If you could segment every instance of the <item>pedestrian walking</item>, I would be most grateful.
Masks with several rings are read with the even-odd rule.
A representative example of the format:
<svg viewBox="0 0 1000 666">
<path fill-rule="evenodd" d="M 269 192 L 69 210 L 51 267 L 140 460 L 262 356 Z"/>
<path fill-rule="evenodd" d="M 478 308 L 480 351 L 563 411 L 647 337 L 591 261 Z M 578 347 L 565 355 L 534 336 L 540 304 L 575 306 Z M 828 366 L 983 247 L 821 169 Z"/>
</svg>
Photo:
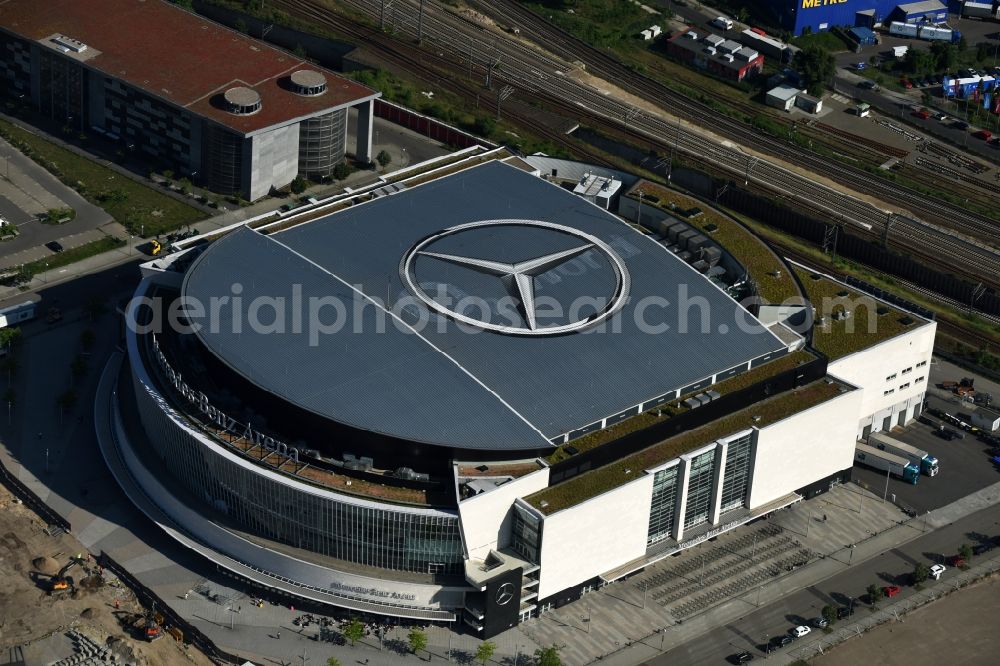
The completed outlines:
<svg viewBox="0 0 1000 666">
<path fill-rule="evenodd" d="M 280 639 L 281 635 L 280 631 L 277 631 L 276 634 L 276 639 Z"/>
</svg>

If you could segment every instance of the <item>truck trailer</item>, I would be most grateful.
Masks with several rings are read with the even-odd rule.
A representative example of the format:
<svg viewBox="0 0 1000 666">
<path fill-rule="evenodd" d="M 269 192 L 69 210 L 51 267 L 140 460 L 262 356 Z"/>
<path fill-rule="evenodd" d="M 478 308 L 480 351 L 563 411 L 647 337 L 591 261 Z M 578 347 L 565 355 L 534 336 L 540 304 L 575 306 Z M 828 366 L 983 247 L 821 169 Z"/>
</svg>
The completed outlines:
<svg viewBox="0 0 1000 666">
<path fill-rule="evenodd" d="M 961 16 L 971 18 L 986 18 L 996 20 L 1000 20 L 1000 3 L 994 5 L 994 2 L 966 2 L 962 4 Z"/>
<path fill-rule="evenodd" d="M 869 445 L 883 451 L 897 455 L 907 459 L 913 464 L 918 466 L 923 474 L 933 477 L 939 473 L 939 464 L 937 459 L 924 451 L 894 438 L 883 432 L 876 432 L 869 435 Z"/>
<path fill-rule="evenodd" d="M 884 471 L 911 484 L 916 485 L 920 474 L 919 468 L 903 457 L 857 442 L 855 453 L 855 462 L 877 470 Z"/>
</svg>

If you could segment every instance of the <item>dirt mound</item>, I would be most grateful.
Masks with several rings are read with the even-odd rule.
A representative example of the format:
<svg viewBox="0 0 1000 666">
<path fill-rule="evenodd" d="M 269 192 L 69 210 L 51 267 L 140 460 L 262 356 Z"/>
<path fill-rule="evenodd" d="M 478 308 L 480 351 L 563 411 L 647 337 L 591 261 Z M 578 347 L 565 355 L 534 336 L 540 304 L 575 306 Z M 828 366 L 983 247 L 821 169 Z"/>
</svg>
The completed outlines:
<svg viewBox="0 0 1000 666">
<path fill-rule="evenodd" d="M 85 619 L 93 619 L 96 615 L 98 611 L 97 609 L 88 607 L 81 612 L 81 617 Z"/>
<path fill-rule="evenodd" d="M 56 575 L 61 568 L 57 560 L 51 557 L 45 556 L 35 558 L 32 562 L 32 566 L 39 572 L 48 575 Z"/>
</svg>

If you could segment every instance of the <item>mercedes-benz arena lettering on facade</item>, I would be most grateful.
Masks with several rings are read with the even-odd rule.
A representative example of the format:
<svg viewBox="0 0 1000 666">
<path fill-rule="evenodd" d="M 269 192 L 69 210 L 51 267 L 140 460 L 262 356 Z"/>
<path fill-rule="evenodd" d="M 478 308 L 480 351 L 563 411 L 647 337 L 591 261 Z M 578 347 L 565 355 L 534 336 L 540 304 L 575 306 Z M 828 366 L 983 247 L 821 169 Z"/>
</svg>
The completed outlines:
<svg viewBox="0 0 1000 666">
<path fill-rule="evenodd" d="M 826 374 L 826 360 L 806 350 L 789 330 L 782 339 L 656 239 L 537 175 L 495 159 L 382 197 L 364 197 L 330 215 L 270 232 L 242 227 L 208 244 L 147 264 L 127 332 L 131 391 L 119 381 L 118 445 L 131 477 L 183 535 L 233 571 L 245 566 L 286 592 L 336 606 L 393 616 L 464 621 L 484 638 L 682 549 L 849 478 L 863 392 Z M 155 325 L 167 312 L 181 313 L 174 325 Z M 822 443 L 803 436 L 822 432 Z"/>
</svg>

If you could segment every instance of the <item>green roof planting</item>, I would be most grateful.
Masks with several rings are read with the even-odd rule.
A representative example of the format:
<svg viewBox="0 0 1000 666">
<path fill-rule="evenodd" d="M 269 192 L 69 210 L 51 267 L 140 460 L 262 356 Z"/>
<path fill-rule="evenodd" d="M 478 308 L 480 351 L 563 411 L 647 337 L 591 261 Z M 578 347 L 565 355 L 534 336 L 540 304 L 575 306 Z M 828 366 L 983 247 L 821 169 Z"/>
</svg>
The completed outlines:
<svg viewBox="0 0 1000 666">
<path fill-rule="evenodd" d="M 813 330 L 813 347 L 832 360 L 857 352 L 921 326 L 926 321 L 916 315 L 904 312 L 885 303 L 868 294 L 801 267 L 794 268 L 806 292 L 806 297 L 816 309 L 816 324 Z M 837 319 L 844 310 L 850 313 L 847 317 Z M 821 317 L 824 323 L 819 323 Z"/>
<path fill-rule="evenodd" d="M 627 195 L 638 200 L 637 191 L 643 191 L 643 202 L 668 212 L 703 232 L 727 250 L 741 265 L 745 267 L 756 283 L 761 297 L 771 303 L 780 303 L 800 296 L 798 288 L 782 261 L 766 246 L 762 240 L 737 222 L 711 209 L 706 209 L 702 202 L 655 183 L 641 180 Z M 694 209 L 698 213 L 688 216 Z"/>
<path fill-rule="evenodd" d="M 835 397 L 845 389 L 845 385 L 831 380 L 819 380 L 801 388 L 781 394 L 693 430 L 682 433 L 615 462 L 585 473 L 526 497 L 526 501 L 546 515 L 550 515 L 590 499 L 640 477 L 644 470 L 660 465 L 697 448 L 752 426 L 760 428 L 770 425 Z"/>
</svg>

